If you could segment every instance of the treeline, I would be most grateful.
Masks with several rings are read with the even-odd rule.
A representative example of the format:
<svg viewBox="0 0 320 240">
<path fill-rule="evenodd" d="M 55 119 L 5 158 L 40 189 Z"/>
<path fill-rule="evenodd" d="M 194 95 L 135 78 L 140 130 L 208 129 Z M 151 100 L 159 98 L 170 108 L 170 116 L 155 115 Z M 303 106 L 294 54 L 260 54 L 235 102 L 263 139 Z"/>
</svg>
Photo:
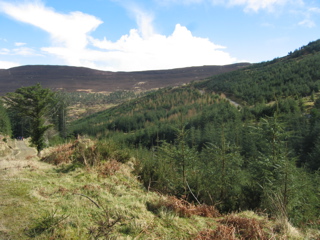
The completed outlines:
<svg viewBox="0 0 320 240">
<path fill-rule="evenodd" d="M 320 49 L 320 40 L 318 40 L 283 58 L 276 59 L 272 61 L 256 64 L 246 68 L 213 77 L 206 81 L 194 84 L 196 88 L 209 90 L 224 93 L 239 100 L 244 104 L 251 105 L 258 103 L 266 103 L 274 100 L 278 97 L 285 97 L 292 96 L 297 98 L 307 96 L 314 92 L 318 92 L 320 88 L 320 54 L 318 50 Z"/>
<path fill-rule="evenodd" d="M 300 47 L 301 48 L 297 49 L 293 52 L 289 52 L 288 55 L 289 57 L 294 58 L 309 54 L 313 54 L 319 52 L 320 50 L 320 40 L 315 41 L 311 42 L 308 45 Z"/>
<path fill-rule="evenodd" d="M 164 129 L 163 134 L 157 130 L 154 134 L 166 135 L 166 125 L 170 125 L 175 124 L 182 114 L 184 119 L 188 119 L 202 111 L 203 107 L 210 105 L 221 100 L 218 95 L 202 92 L 196 89 L 187 87 L 185 88 L 181 88 L 165 88 L 153 93 L 148 94 L 147 96 L 123 103 L 119 106 L 106 111 L 94 114 L 86 118 L 75 121 L 71 127 L 71 131 L 75 133 L 87 134 L 93 136 L 99 135 L 103 132 L 112 134 L 117 132 L 130 133 L 128 136 L 135 132 L 134 136 L 139 136 L 139 131 L 154 131 L 152 129 Z M 143 141 L 137 137 L 137 142 Z M 147 145 L 151 145 L 148 142 L 143 142 Z"/>
<path fill-rule="evenodd" d="M 146 93 L 137 93 L 129 91 L 118 91 L 109 94 L 78 92 L 69 92 L 59 91 L 57 92 L 52 92 L 54 99 L 50 106 L 50 111 L 46 113 L 45 119 L 46 123 L 53 125 L 49 132 L 46 132 L 45 137 L 48 146 L 49 142 L 63 142 L 68 137 L 70 137 L 67 130 L 70 119 L 69 108 L 71 106 L 79 104 L 84 107 L 99 105 L 118 104 L 127 100 L 136 98 Z M 21 114 L 21 109 L 13 108 L 9 106 L 4 107 L 4 103 L 0 102 L 0 133 L 11 136 L 15 138 L 20 137 L 24 137 L 26 138 L 31 136 L 30 130 L 31 128 L 30 121 L 30 117 Z M 30 87 L 17 89 L 16 93 L 23 89 L 31 90 L 34 86 Z M 39 84 L 39 88 L 34 93 L 36 96 L 42 88 Z M 15 93 L 10 93 L 6 95 L 8 96 Z"/>
<path fill-rule="evenodd" d="M 11 123 L 8 115 L 7 110 L 4 106 L 3 102 L 1 100 L 0 102 L 0 135 L 7 136 L 11 136 Z"/>
<path fill-rule="evenodd" d="M 131 91 L 118 91 L 107 94 L 99 93 L 77 92 L 67 92 L 61 91 L 57 94 L 62 98 L 70 105 L 80 104 L 86 106 L 88 106 L 100 104 L 118 104 L 126 100 L 133 99 L 141 96 L 145 93 L 138 93 Z"/>
<path fill-rule="evenodd" d="M 277 116 L 278 121 L 284 122 L 288 131 L 292 132 L 292 136 L 288 137 L 289 144 L 298 156 L 303 150 L 304 152 L 300 162 L 306 162 L 303 157 L 309 154 L 311 143 L 315 141 L 307 139 L 317 139 L 318 123 L 320 116 L 317 103 L 309 113 L 305 112 L 305 107 L 302 99 L 296 101 L 293 97 L 280 99 L 275 104 L 258 104 L 253 107 L 235 107 L 226 99 L 211 93 L 201 92 L 196 89 L 187 87 L 174 89 L 165 89 L 109 110 L 92 115 L 87 118 L 74 122 L 70 130 L 76 134 L 85 134 L 103 139 L 107 137 L 117 138 L 124 143 L 137 147 L 144 146 L 149 148 L 159 145 L 162 140 L 173 144 L 177 137 L 175 131 L 183 127 L 190 133 L 185 140 L 189 147 L 194 147 L 198 150 L 202 150 L 206 143 L 219 143 L 221 139 L 221 128 L 225 131 L 224 135 L 228 141 L 246 150 L 241 151 L 248 157 L 258 157 L 257 149 L 262 147 L 248 147 L 250 138 L 256 145 L 259 141 L 254 140 L 253 136 L 247 137 L 248 129 L 254 128 L 262 119 Z M 297 145 L 306 146 L 304 150 Z"/>
</svg>

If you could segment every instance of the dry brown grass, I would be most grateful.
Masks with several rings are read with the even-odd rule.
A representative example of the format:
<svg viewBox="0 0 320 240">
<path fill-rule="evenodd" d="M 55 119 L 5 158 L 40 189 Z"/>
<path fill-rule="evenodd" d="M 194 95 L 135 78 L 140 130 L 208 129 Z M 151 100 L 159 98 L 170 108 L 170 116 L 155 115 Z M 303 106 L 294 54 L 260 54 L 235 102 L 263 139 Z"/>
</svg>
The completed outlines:
<svg viewBox="0 0 320 240">
<path fill-rule="evenodd" d="M 230 227 L 223 225 L 219 225 L 216 230 L 208 229 L 199 232 L 195 239 L 196 240 L 213 240 L 211 239 L 218 240 L 237 240 L 240 238 L 236 238 L 235 234 L 236 230 L 234 227 Z"/>
<path fill-rule="evenodd" d="M 113 175 L 121 168 L 121 163 L 115 159 L 111 156 L 103 157 L 99 152 L 96 144 L 92 141 L 88 141 L 85 139 L 83 140 L 77 140 L 73 142 L 57 146 L 47 153 L 46 156 L 41 159 L 43 161 L 55 165 L 67 164 L 76 162 L 82 164 L 86 166 L 88 170 L 91 169 L 97 172 L 100 176 L 104 177 L 108 177 Z M 114 150 L 113 155 L 117 154 Z"/>
<path fill-rule="evenodd" d="M 60 193 L 63 197 L 64 196 L 70 192 L 71 191 L 66 188 L 62 186 L 59 186 L 57 191 L 56 192 L 56 193 Z"/>
<path fill-rule="evenodd" d="M 207 240 L 211 239 L 218 240 L 263 240 L 272 239 L 272 235 L 274 236 L 272 229 L 268 229 L 266 221 L 255 219 L 257 218 L 251 218 L 238 216 L 234 214 L 224 216 L 222 219 L 218 219 L 217 221 L 220 225 L 215 229 L 205 229 L 199 232 L 195 239 L 198 240 Z"/>
<path fill-rule="evenodd" d="M 114 175 L 118 170 L 119 172 L 120 166 L 121 168 L 121 163 L 113 159 L 114 160 L 111 160 L 101 164 L 100 165 L 97 169 L 100 176 L 106 177 Z"/>
<path fill-rule="evenodd" d="M 43 161 L 51 164 L 58 165 L 65 163 L 69 163 L 72 161 L 72 157 L 74 153 L 75 149 L 75 144 L 73 143 L 69 143 L 61 145 L 60 145 L 52 149 L 46 156 L 41 159 Z"/>
<path fill-rule="evenodd" d="M 217 221 L 225 225 L 230 228 L 234 228 L 235 230 L 236 236 L 239 236 L 239 239 L 254 240 L 265 240 L 269 239 L 268 234 L 264 231 L 263 227 L 263 223 L 254 218 L 247 218 L 234 215 L 227 215 L 226 217 Z"/>
<path fill-rule="evenodd" d="M 190 217 L 194 215 L 199 216 L 211 218 L 213 218 L 221 216 L 218 210 L 213 206 L 209 206 L 204 204 L 200 205 L 195 205 L 188 202 L 182 199 L 179 199 L 173 196 L 170 196 L 165 199 L 160 200 L 158 203 L 148 203 L 148 208 L 152 211 L 160 209 L 162 207 L 171 211 L 177 214 L 181 217 Z"/>
</svg>

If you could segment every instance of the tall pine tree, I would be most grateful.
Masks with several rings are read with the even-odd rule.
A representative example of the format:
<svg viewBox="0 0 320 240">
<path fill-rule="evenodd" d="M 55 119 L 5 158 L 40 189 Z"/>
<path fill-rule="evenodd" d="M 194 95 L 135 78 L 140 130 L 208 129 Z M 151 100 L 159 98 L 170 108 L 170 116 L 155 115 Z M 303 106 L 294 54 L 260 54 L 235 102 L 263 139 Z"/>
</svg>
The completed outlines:
<svg viewBox="0 0 320 240">
<path fill-rule="evenodd" d="M 26 120 L 30 123 L 30 127 L 29 131 L 31 138 L 31 142 L 37 149 L 39 156 L 41 151 L 45 146 L 44 133 L 53 125 L 48 123 L 49 116 L 53 113 L 51 111 L 55 101 L 55 93 L 48 89 L 43 88 L 39 83 L 34 86 L 18 88 L 15 92 L 7 94 L 4 98 L 11 111 L 17 113 L 20 118 Z"/>
</svg>

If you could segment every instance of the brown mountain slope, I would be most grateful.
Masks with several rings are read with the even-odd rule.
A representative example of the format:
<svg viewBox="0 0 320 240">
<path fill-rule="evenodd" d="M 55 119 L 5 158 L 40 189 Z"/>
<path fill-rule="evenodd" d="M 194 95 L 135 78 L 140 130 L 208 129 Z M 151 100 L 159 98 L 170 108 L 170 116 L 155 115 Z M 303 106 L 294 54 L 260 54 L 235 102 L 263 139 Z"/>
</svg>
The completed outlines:
<svg viewBox="0 0 320 240">
<path fill-rule="evenodd" d="M 0 96 L 13 91 L 18 88 L 24 86 L 30 86 L 40 82 L 43 87 L 54 89 L 64 89 L 70 91 L 113 92 L 119 90 L 148 90 L 162 87 L 179 85 L 190 82 L 194 80 L 200 80 L 218 74 L 235 70 L 249 65 L 249 63 L 239 63 L 235 64 L 222 66 L 210 66 L 192 67 L 176 69 L 133 72 L 116 72 L 102 71 L 80 67 L 59 66 L 41 65 L 34 65 L 17 67 L 5 70 L 0 70 Z"/>
</svg>

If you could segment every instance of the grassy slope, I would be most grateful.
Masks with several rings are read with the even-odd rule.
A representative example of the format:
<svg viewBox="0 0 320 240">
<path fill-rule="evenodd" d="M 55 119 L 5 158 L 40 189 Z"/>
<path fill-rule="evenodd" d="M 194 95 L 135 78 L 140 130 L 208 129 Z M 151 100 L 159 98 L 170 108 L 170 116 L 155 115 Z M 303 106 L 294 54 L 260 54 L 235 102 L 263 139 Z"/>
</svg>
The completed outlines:
<svg viewBox="0 0 320 240">
<path fill-rule="evenodd" d="M 32 237 L 39 239 L 47 239 L 53 235 L 53 239 L 89 239 L 89 228 L 96 234 L 100 219 L 107 220 L 104 209 L 108 211 L 110 223 L 119 217 L 122 219 L 114 226 L 107 229 L 119 238 L 129 236 L 133 238 L 140 236 L 144 238 L 156 238 L 160 237 L 165 239 L 180 238 L 185 238 L 201 229 L 206 228 L 208 224 L 215 222 L 211 219 L 204 219 L 200 217 L 180 218 L 171 212 L 160 211 L 158 216 L 147 210 L 146 202 L 156 202 L 163 198 L 155 193 L 147 192 L 131 173 L 130 167 L 122 164 L 116 174 L 106 177 L 99 176 L 94 169 L 71 168 L 67 166 L 55 167 L 49 164 L 30 159 L 16 163 L 11 167 L 1 168 L 1 200 L 2 198 L 0 217 L 0 239 L 28 239 Z M 99 205 L 100 209 L 87 198 L 76 194 L 82 194 L 89 197 Z"/>
<path fill-rule="evenodd" d="M 265 217 L 248 212 L 212 218 L 199 216 L 193 214 L 196 208 L 192 205 L 187 211 L 182 201 L 166 197 L 156 193 L 147 191 L 131 172 L 133 165 L 108 161 L 109 170 L 112 166 L 116 169 L 109 174 L 100 175 L 97 168 L 77 168 L 69 164 L 57 166 L 41 162 L 36 157 L 27 159 L 0 161 L 0 188 L 1 200 L 0 223 L 0 239 L 99 239 L 99 235 L 104 239 L 113 237 L 117 239 L 210 239 L 214 236 L 218 239 L 239 239 L 241 234 L 242 239 L 270 239 L 274 237 L 278 239 L 306 239 L 316 237 L 316 233 L 301 234 L 297 230 L 285 227 L 290 225 L 269 220 Z M 52 150 L 56 152 L 66 148 L 61 148 Z M 180 213 L 173 212 L 174 208 L 178 209 Z M 95 204 L 100 205 L 99 209 Z M 78 195 L 82 194 L 88 197 Z"/>
</svg>

